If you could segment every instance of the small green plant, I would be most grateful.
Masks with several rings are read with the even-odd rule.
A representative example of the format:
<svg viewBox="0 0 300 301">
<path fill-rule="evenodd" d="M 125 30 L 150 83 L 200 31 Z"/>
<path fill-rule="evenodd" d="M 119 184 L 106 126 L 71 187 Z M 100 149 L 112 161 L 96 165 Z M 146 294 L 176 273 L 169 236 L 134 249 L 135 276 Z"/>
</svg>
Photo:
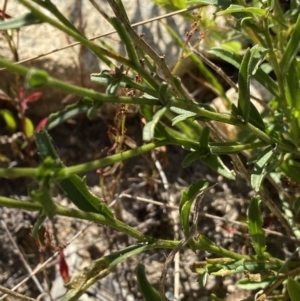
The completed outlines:
<svg viewBox="0 0 300 301">
<path fill-rule="evenodd" d="M 253 299 L 262 301 L 271 295 L 279 300 L 287 300 L 287 293 L 280 295 L 277 289 L 284 284 L 291 299 L 298 300 L 299 284 L 294 279 L 299 275 L 300 265 L 298 260 L 275 257 L 267 247 L 267 240 L 263 227 L 262 209 L 267 207 L 280 222 L 286 234 L 299 242 L 300 233 L 295 221 L 295 216 L 299 209 L 299 194 L 287 194 L 280 179 L 285 177 L 300 185 L 300 179 L 298 175 L 300 152 L 300 104 L 299 93 L 300 71 L 299 57 L 300 43 L 300 7 L 298 1 L 291 1 L 289 9 L 284 12 L 279 1 L 255 1 L 249 5 L 242 1 L 232 4 L 227 1 L 158 1 L 167 8 L 179 8 L 195 5 L 202 7 L 210 4 L 218 7 L 216 15 L 226 17 L 231 26 L 228 34 L 243 37 L 250 45 L 242 54 L 227 47 L 215 47 L 207 51 L 238 69 L 238 101 L 235 105 L 226 96 L 221 85 L 207 67 L 211 62 L 189 44 L 189 40 L 183 41 L 174 36 L 182 47 L 182 57 L 189 56 L 197 67 L 202 71 L 214 90 L 230 104 L 231 113 L 217 112 L 210 106 L 196 103 L 166 64 L 163 57 L 159 56 L 130 26 L 122 1 L 107 0 L 116 16 L 106 18 L 115 28 L 126 48 L 127 56 L 123 57 L 90 41 L 79 32 L 55 9 L 50 1 L 31 1 L 50 10 L 58 19 L 51 18 L 27 0 L 19 0 L 31 12 L 19 19 L 0 23 L 0 29 L 4 30 L 40 22 L 46 22 L 66 33 L 93 51 L 108 67 L 99 74 L 91 74 L 91 80 L 106 86 L 106 93 L 102 93 L 69 84 L 49 76 L 45 70 L 29 69 L 0 57 L 0 65 L 26 78 L 26 85 L 31 88 L 46 86 L 83 96 L 84 100 L 50 116 L 44 128 L 35 134 L 35 142 L 43 163 L 36 168 L 22 168 L 0 169 L 0 177 L 30 177 L 34 179 L 30 195 L 32 202 L 24 202 L 0 196 L 0 206 L 40 211 L 39 226 L 45 218 L 59 215 L 88 220 L 111 227 L 136 239 L 137 243 L 117 252 L 112 253 L 94 261 L 92 265 L 77 274 L 67 285 L 68 291 L 62 300 L 76 300 L 96 281 L 108 275 L 118 264 L 132 256 L 158 248 L 171 249 L 163 272 L 158 293 L 148 281 L 142 265 L 137 266 L 138 283 L 146 300 L 165 300 L 165 271 L 176 252 L 183 248 L 188 248 L 196 252 L 200 250 L 212 253 L 215 257 L 191 264 L 190 269 L 199 275 L 199 282 L 204 286 L 208 275 L 224 276 L 239 274 L 243 277 L 235 283 L 239 288 L 251 290 L 263 289 Z M 247 225 L 253 247 L 254 255 L 241 254 L 218 245 L 196 231 L 199 201 L 210 185 L 200 178 L 183 191 L 179 208 L 180 223 L 184 237 L 181 241 L 165 240 L 149 237 L 119 220 L 105 202 L 92 194 L 79 174 L 120 162 L 166 145 L 180 145 L 190 152 L 182 161 L 183 168 L 199 160 L 227 179 L 234 181 L 237 174 L 241 175 L 255 191 L 248 208 Z M 104 103 L 120 104 L 123 108 L 112 154 L 102 159 L 72 166 L 65 166 L 58 156 L 47 130 L 85 111 L 89 116 Z M 146 123 L 143 129 L 143 145 L 123 152 L 125 113 L 129 104 L 137 105 Z M 253 104 L 249 83 L 254 78 L 272 94 L 273 98 L 265 105 L 261 114 Z M 59 185 L 68 197 L 80 210 L 63 207 L 53 201 L 53 188 Z M 218 128 L 212 125 L 212 121 L 234 125 L 238 130 L 238 136 L 231 140 L 223 137 Z M 281 205 L 276 204 L 268 195 L 267 183 L 273 185 Z M 220 155 L 230 155 L 235 170 L 230 170 Z M 242 151 L 252 168 L 249 172 L 240 157 Z M 119 88 L 126 88 L 127 96 L 121 96 L 117 94 Z M 191 225 L 192 206 L 196 207 Z M 201 26 L 198 18 L 195 24 Z"/>
</svg>

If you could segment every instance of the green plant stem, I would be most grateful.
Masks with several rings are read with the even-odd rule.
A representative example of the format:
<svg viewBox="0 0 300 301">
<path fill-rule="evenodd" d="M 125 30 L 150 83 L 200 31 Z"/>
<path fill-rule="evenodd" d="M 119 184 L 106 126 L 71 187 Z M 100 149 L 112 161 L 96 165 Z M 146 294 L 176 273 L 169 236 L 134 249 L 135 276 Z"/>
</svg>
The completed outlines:
<svg viewBox="0 0 300 301">
<path fill-rule="evenodd" d="M 196 113 L 200 117 L 205 117 L 218 122 L 230 124 L 238 126 L 250 132 L 258 138 L 270 144 L 274 144 L 277 143 L 278 148 L 283 151 L 300 155 L 300 151 L 296 148 L 288 144 L 283 143 L 279 141 L 275 141 L 273 138 L 250 123 L 244 123 L 239 119 L 227 113 L 217 113 L 201 108 L 192 102 L 188 102 L 182 99 L 172 98 L 167 104 L 168 108 L 172 111 L 172 107 L 177 108 Z M 140 98 L 136 97 L 130 97 L 109 95 L 80 87 L 63 82 L 52 77 L 48 76 L 45 85 L 60 89 L 69 93 L 73 93 L 79 95 L 103 102 L 108 103 L 146 104 L 151 105 L 161 105 L 161 102 L 157 99 Z M 23 66 L 14 64 L 0 57 L 0 66 L 4 67 L 23 76 L 27 76 L 29 69 Z M 36 72 L 42 72 L 44 71 L 38 70 Z"/>
<path fill-rule="evenodd" d="M 83 173 L 117 163 L 150 151 L 158 147 L 166 145 L 171 144 L 182 146 L 189 148 L 196 148 L 200 145 L 192 141 L 173 139 L 170 141 L 165 140 L 161 141 L 158 141 L 146 144 L 135 149 L 133 149 L 101 159 L 89 162 L 68 167 L 65 168 L 65 177 L 61 177 L 60 179 L 65 178 L 73 174 Z M 38 175 L 38 168 L 12 168 L 10 169 L 0 168 L 0 177 L 14 178 L 21 177 L 29 177 L 36 178 Z M 244 150 L 251 149 L 264 146 L 266 144 L 262 142 L 256 142 L 256 143 L 236 145 L 234 146 L 210 146 L 211 151 L 216 154 L 233 153 L 238 152 Z"/>
<path fill-rule="evenodd" d="M 167 240 L 155 239 L 151 237 L 145 235 L 141 232 L 118 220 L 107 219 L 107 218 L 99 214 L 87 212 L 75 209 L 62 206 L 56 204 L 54 211 L 56 215 L 59 215 L 68 217 L 81 219 L 91 221 L 100 224 L 112 227 L 112 228 L 138 240 L 138 241 L 152 243 L 155 248 L 162 248 L 171 249 L 177 246 L 181 241 Z M 196 248 L 200 250 L 204 250 L 208 252 L 217 254 L 223 257 L 227 257 L 238 260 L 241 259 L 250 260 L 249 256 L 233 252 L 212 243 L 202 242 L 204 241 L 198 242 L 196 240 L 195 244 Z M 0 196 L 0 206 L 4 206 L 4 207 L 21 209 L 31 211 L 42 211 L 42 205 L 38 203 L 29 202 L 17 200 L 10 198 Z"/>
<path fill-rule="evenodd" d="M 269 30 L 268 18 L 265 18 L 263 24 L 264 22 L 264 34 L 269 51 L 268 50 L 269 58 L 270 62 L 272 66 L 277 79 L 279 90 L 279 95 L 282 102 L 283 100 L 283 105 L 282 107 L 286 112 L 288 105 L 285 94 L 284 80 L 282 76 L 282 73 L 280 69 L 279 64 L 277 60 L 273 46 L 272 40 L 270 35 Z"/>
<path fill-rule="evenodd" d="M 118 220 L 107 219 L 105 216 L 98 214 L 94 213 L 86 212 L 79 210 L 62 206 L 55 204 L 54 214 L 69 217 L 87 220 L 104 225 L 109 226 L 140 241 L 153 241 L 153 239 L 144 235 L 144 234 L 137 230 Z M 42 205 L 36 202 L 28 202 L 16 200 L 9 198 L 0 196 L 0 206 L 10 207 L 11 208 L 23 209 L 31 211 L 38 211 L 42 210 Z"/>
<path fill-rule="evenodd" d="M 81 173 L 114 164 L 150 151 L 156 148 L 167 144 L 165 141 L 156 141 L 158 142 L 149 143 L 139 147 L 135 149 L 133 149 L 104 158 L 90 162 L 72 166 L 65 169 L 65 177 L 68 177 L 69 175 Z M 31 177 L 36 178 L 38 175 L 38 168 L 12 168 L 10 169 L 0 168 L 0 177 L 7 177 L 11 178 L 20 177 Z"/>
<path fill-rule="evenodd" d="M 100 101 L 104 103 L 116 103 L 139 104 L 143 104 L 143 103 L 151 105 L 161 105 L 161 102 L 157 99 L 146 99 L 135 97 L 118 97 L 113 95 L 109 95 L 102 93 L 97 92 L 91 89 L 88 89 L 67 83 L 63 81 L 54 78 L 48 75 L 44 85 L 59 89 L 66 92 L 75 94 L 92 99 Z M 19 74 L 25 77 L 32 69 L 27 68 L 21 65 L 16 65 L 12 62 L 6 60 L 0 57 L 0 66 L 5 67 L 11 71 Z M 45 72 L 40 70 L 36 70 L 36 72 Z"/>
</svg>

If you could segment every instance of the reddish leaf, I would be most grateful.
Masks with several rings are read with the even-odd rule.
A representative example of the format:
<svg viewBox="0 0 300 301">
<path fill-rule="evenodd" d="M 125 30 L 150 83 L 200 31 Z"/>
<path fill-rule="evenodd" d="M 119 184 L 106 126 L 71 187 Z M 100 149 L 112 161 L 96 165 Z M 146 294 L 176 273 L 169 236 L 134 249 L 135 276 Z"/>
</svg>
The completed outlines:
<svg viewBox="0 0 300 301">
<path fill-rule="evenodd" d="M 69 272 L 67 263 L 65 259 L 65 257 L 63 252 L 62 250 L 59 254 L 59 270 L 62 278 L 65 284 L 69 282 L 70 280 Z"/>
<path fill-rule="evenodd" d="M 37 100 L 42 96 L 42 92 L 36 92 L 34 93 L 33 93 L 27 97 L 26 98 L 24 101 L 27 103 L 29 102 L 33 102 Z"/>
<path fill-rule="evenodd" d="M 46 117 L 42 119 L 35 128 L 35 131 L 38 132 L 42 129 L 41 128 L 45 127 L 46 124 L 48 120 L 48 117 Z"/>
</svg>

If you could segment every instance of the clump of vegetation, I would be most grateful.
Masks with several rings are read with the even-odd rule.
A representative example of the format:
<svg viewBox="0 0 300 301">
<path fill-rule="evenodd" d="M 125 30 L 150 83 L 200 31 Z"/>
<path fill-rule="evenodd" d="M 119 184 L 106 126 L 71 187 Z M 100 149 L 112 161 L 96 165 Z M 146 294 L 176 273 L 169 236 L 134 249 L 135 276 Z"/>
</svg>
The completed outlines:
<svg viewBox="0 0 300 301">
<path fill-rule="evenodd" d="M 264 300 L 273 297 L 277 300 L 300 300 L 300 287 L 297 281 L 300 265 L 296 256 L 300 234 L 296 221 L 300 205 L 299 191 L 300 103 L 299 98 L 300 66 L 299 61 L 300 7 L 298 1 L 291 1 L 289 8 L 284 10 L 279 1 L 254 1 L 248 4 L 242 1 L 232 5 L 227 1 L 194 0 L 186 1 L 155 1 L 170 9 L 183 9 L 196 4 L 199 13 L 187 15 L 194 22 L 186 39 L 182 40 L 169 28 L 170 33 L 182 49 L 181 59 L 187 57 L 199 68 L 212 89 L 228 104 L 231 113 L 219 112 L 207 104 L 197 103 L 166 64 L 163 56 L 158 55 L 131 27 L 121 0 L 107 0 L 116 15 L 111 18 L 102 13 L 115 28 L 126 48 L 127 56 L 122 56 L 87 39 L 48 1 L 32 1 L 51 11 L 58 19 L 53 19 L 27 0 L 19 1 L 31 11 L 23 17 L 0 22 L 0 30 L 4 31 L 42 22 L 46 22 L 59 29 L 91 50 L 107 65 L 107 69 L 98 74 L 91 74 L 91 80 L 106 86 L 106 92 L 102 93 L 69 84 L 49 76 L 46 70 L 29 69 L 0 57 L 0 66 L 25 78 L 25 87 L 38 89 L 44 85 L 82 96 L 83 100 L 49 116 L 44 127 L 34 134 L 34 141 L 42 161 L 39 166 L 28 168 L 24 167 L 0 168 L 0 177 L 31 177 L 35 181 L 29 188 L 30 203 L 0 195 L 0 205 L 10 207 L 41 212 L 32 235 L 37 239 L 37 231 L 45 219 L 59 215 L 92 221 L 115 229 L 135 239 L 137 243 L 96 260 L 88 267 L 73 277 L 66 285 L 68 291 L 62 300 L 77 300 L 92 284 L 111 273 L 116 266 L 130 257 L 154 249 L 171 249 L 164 266 L 158 291 L 148 282 L 142 263 L 136 269 L 139 287 L 146 300 L 166 300 L 165 291 L 166 272 L 176 253 L 183 249 L 207 251 L 215 256 L 190 265 L 191 270 L 199 275 L 200 285 L 205 285 L 208 274 L 222 277 L 239 273 L 244 276 L 235 284 L 240 288 L 252 290 L 262 289 L 251 300 Z M 200 178 L 182 192 L 179 208 L 179 219 L 184 238 L 180 240 L 165 240 L 148 236 L 116 218 L 114 211 L 107 203 L 90 192 L 83 178 L 77 175 L 117 163 L 167 145 L 178 145 L 189 151 L 181 166 L 186 167 L 199 160 L 225 178 L 234 181 L 238 175 L 244 178 L 255 192 L 248 207 L 247 226 L 255 255 L 243 254 L 216 244 L 197 231 L 199 205 L 204 194 L 214 184 Z M 63 122 L 84 112 L 90 117 L 104 103 L 121 104 L 117 127 L 112 135 L 114 145 L 105 158 L 68 167 L 60 160 L 48 131 Z M 209 37 L 209 32 L 203 31 L 199 14 L 206 5 L 213 5 L 217 7 L 216 16 L 223 16 L 230 26 L 227 31 L 213 37 L 220 39 L 220 46 L 207 49 L 208 53 L 238 68 L 238 82 L 237 86 L 197 49 L 199 42 Z M 267 247 L 267 240 L 263 226 L 263 211 L 266 207 L 282 225 L 283 233 L 295 239 L 294 254 L 288 258 L 277 258 Z M 144 145 L 125 151 L 125 121 L 129 105 L 136 105 L 145 123 L 143 130 Z M 249 84 L 253 78 L 272 94 L 272 99 L 259 111 L 253 103 Z M 238 104 L 233 104 L 209 67 L 220 73 L 238 92 Z M 27 128 L 25 114 L 26 102 L 39 96 L 25 98 L 23 88 L 19 87 L 18 93 L 20 120 L 27 139 L 31 138 Z M 59 186 L 79 210 L 67 208 L 54 202 L 53 193 L 55 186 Z M 237 133 L 233 138 L 225 137 L 213 122 L 234 125 Z M 242 37 L 250 46 L 246 49 L 240 49 L 241 44 L 227 42 L 230 37 Z M 268 193 L 271 184 L 281 202 L 275 203 Z M 201 33 L 195 44 L 191 46 L 191 39 L 200 27 Z M 224 161 L 224 155 L 229 155 L 233 164 L 232 171 Z M 9 112 L 0 111 L 9 126 Z M 126 91 L 125 97 L 117 94 L 121 87 Z M 284 185 L 292 185 L 297 188 L 291 192 Z"/>
</svg>

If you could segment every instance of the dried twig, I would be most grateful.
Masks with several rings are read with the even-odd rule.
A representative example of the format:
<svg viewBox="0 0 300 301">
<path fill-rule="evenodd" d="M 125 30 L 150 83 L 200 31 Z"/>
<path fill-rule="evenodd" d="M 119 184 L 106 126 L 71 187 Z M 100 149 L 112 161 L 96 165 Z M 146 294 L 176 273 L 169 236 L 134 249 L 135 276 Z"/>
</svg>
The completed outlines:
<svg viewBox="0 0 300 301">
<path fill-rule="evenodd" d="M 1 220 L 2 225 L 6 232 L 9 238 L 17 252 L 20 258 L 29 274 L 32 274 L 33 272 L 30 266 L 26 260 L 22 252 L 15 241 L 6 225 L 5 221 L 3 220 Z M 38 289 L 41 293 L 43 293 L 45 292 L 42 286 L 38 280 L 36 276 L 32 276 L 32 278 Z M 4 296 L 1 297 L 4 298 Z"/>
<path fill-rule="evenodd" d="M 26 301 L 37 301 L 37 300 L 26 296 L 13 291 L 6 288 L 0 285 L 0 290 L 1 292 L 6 294 L 7 295 L 14 297 L 14 298 Z M 0 298 L 3 299 L 3 297 Z"/>
</svg>

